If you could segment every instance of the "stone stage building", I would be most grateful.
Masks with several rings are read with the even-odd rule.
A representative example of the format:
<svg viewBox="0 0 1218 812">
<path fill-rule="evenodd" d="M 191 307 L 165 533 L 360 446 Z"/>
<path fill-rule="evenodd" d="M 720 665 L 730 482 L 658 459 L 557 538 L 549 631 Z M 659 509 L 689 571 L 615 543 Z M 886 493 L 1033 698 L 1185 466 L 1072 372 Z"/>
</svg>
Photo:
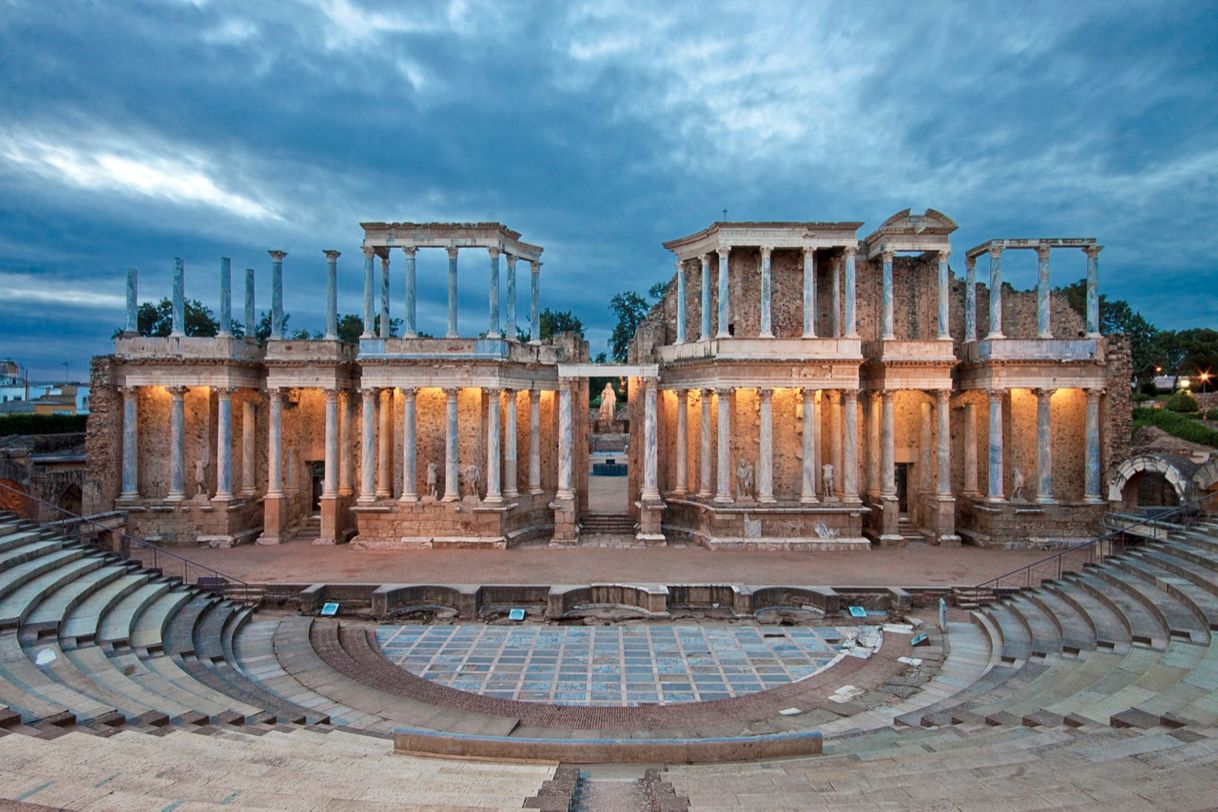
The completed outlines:
<svg viewBox="0 0 1218 812">
<path fill-rule="evenodd" d="M 629 385 L 629 505 L 640 539 L 652 545 L 679 538 L 711 547 L 826 549 L 900 543 L 916 534 L 940 544 L 1014 545 L 1055 542 L 1094 534 L 1106 505 L 1103 483 L 1127 453 L 1130 359 L 1125 342 L 1099 335 L 1097 260 L 1101 247 L 1091 238 L 995 239 L 965 251 L 963 281 L 948 268 L 954 222 L 934 209 L 915 216 L 906 209 L 860 240 L 857 222 L 722 222 L 664 245 L 676 254 L 675 280 L 634 336 L 629 365 L 590 365 L 587 344 L 572 334 L 539 340 L 539 278 L 542 250 L 498 223 L 364 223 L 364 334 L 355 346 L 337 335 L 337 251 L 326 251 L 327 326 L 320 341 L 283 337 L 283 251 L 272 251 L 272 336 L 263 348 L 250 338 L 184 336 L 184 272 L 180 260 L 174 271 L 174 334 L 163 339 L 135 335 L 136 277 L 129 274 L 127 325 L 112 354 L 94 359 L 85 510 L 125 509 L 135 533 L 173 543 L 274 543 L 300 537 L 367 547 L 509 546 L 531 540 L 576 544 L 588 509 L 588 377 L 621 376 Z M 448 251 L 447 332 L 441 339 L 417 334 L 415 254 L 429 247 Z M 1087 256 L 1087 309 L 1083 319 L 1050 286 L 1050 255 L 1070 250 Z M 458 258 L 473 253 L 488 281 L 488 312 L 462 331 L 457 305 Z M 1038 289 L 1019 293 L 1002 284 L 1001 258 L 1010 250 L 1037 251 Z M 389 336 L 391 260 L 405 262 L 404 336 Z M 517 331 L 517 265 L 530 266 L 528 339 Z M 231 269 L 220 261 L 221 325 L 231 320 Z M 254 334 L 254 271 L 245 271 L 244 333 Z M 976 281 L 976 259 L 988 256 L 989 285 Z M 504 316 L 500 318 L 501 260 L 506 267 Z"/>
</svg>

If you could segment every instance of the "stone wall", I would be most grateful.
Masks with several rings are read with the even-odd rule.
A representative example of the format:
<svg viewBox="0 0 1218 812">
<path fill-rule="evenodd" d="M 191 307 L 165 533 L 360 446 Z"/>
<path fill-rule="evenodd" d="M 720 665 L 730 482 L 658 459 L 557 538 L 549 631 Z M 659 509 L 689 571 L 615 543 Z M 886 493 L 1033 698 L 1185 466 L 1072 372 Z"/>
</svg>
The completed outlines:
<svg viewBox="0 0 1218 812">
<path fill-rule="evenodd" d="M 85 442 L 86 462 L 82 491 L 82 510 L 86 515 L 111 510 L 121 490 L 121 462 L 122 402 L 113 380 L 114 356 L 105 355 L 93 357 L 90 370 L 90 416 L 87 421 Z"/>
</svg>

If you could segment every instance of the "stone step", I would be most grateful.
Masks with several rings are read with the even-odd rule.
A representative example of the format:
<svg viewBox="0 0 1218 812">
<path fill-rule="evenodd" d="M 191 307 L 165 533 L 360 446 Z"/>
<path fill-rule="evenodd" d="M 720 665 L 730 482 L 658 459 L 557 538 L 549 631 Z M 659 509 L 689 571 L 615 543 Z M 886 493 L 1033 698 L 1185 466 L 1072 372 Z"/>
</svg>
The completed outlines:
<svg viewBox="0 0 1218 812">
<path fill-rule="evenodd" d="M 135 619 L 150 605 L 163 595 L 171 590 L 171 583 L 161 580 L 152 580 L 131 592 L 105 611 L 99 619 L 95 640 L 99 643 L 119 643 L 125 645 L 129 642 L 134 628 Z"/>
<path fill-rule="evenodd" d="M 60 624 L 71 611 L 95 592 L 113 582 L 130 571 L 125 565 L 104 565 L 89 573 L 80 575 L 34 603 L 22 619 L 22 631 L 36 633 L 47 631 L 57 631 Z"/>
<path fill-rule="evenodd" d="M 130 594 L 151 581 L 153 577 L 150 573 L 138 571 L 124 574 L 95 591 L 66 614 L 58 631 L 60 638 L 64 640 L 91 642 L 96 638 L 103 615 Z"/>
<path fill-rule="evenodd" d="M 1104 579 L 1094 568 L 1089 568 L 1082 573 L 1072 573 L 1065 579 L 1080 586 L 1115 612 L 1130 635 L 1132 643 L 1159 648 L 1164 647 L 1169 637 L 1169 631 L 1166 625 L 1140 598 L 1128 592 L 1124 583 Z"/>
<path fill-rule="evenodd" d="M 1116 612 L 1106 604 L 1102 603 L 1087 591 L 1068 581 L 1063 581 L 1042 586 L 1043 590 L 1072 606 L 1091 626 L 1095 636 L 1097 648 L 1112 651 L 1121 651 L 1131 645 L 1130 633 Z"/>
<path fill-rule="evenodd" d="M 1193 608 L 1178 598 L 1169 590 L 1161 588 L 1153 581 L 1140 578 L 1119 566 L 1117 561 L 1088 570 L 1113 584 L 1119 586 L 1136 599 L 1155 616 L 1159 623 L 1168 631 L 1169 637 L 1203 645 L 1208 644 L 1210 637 L 1207 623 L 1198 617 Z"/>
<path fill-rule="evenodd" d="M 62 562 L 60 566 L 45 570 L 40 574 L 27 580 L 18 587 L 10 590 L 0 602 L 0 629 L 15 629 L 21 621 L 34 607 L 37 603 L 77 579 L 103 567 L 104 559 L 98 556 L 80 556 Z M 48 560 L 55 556 L 46 556 Z"/>
</svg>

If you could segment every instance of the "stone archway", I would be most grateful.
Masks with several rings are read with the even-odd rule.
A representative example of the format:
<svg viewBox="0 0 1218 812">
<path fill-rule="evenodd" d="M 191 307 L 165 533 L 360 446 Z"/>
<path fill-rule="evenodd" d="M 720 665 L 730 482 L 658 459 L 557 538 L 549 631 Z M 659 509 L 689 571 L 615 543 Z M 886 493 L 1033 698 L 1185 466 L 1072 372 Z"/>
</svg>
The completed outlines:
<svg viewBox="0 0 1218 812">
<path fill-rule="evenodd" d="M 82 492 L 80 486 L 74 482 L 68 485 L 59 495 L 56 501 L 56 505 L 61 509 L 71 515 L 78 516 L 82 514 Z M 64 515 L 56 518 L 66 518 Z"/>
<path fill-rule="evenodd" d="M 1128 508 L 1138 507 L 1139 484 L 1142 478 L 1149 475 L 1160 476 L 1168 483 L 1175 494 L 1177 504 L 1190 500 L 1192 491 L 1191 482 L 1182 460 L 1178 461 L 1164 456 L 1147 454 L 1133 457 L 1121 463 L 1109 487 L 1109 502 Z"/>
<path fill-rule="evenodd" d="M 1207 462 L 1199 468 L 1194 474 L 1192 478 L 1192 484 L 1198 493 L 1206 492 L 1218 489 L 1218 456 Z"/>
</svg>

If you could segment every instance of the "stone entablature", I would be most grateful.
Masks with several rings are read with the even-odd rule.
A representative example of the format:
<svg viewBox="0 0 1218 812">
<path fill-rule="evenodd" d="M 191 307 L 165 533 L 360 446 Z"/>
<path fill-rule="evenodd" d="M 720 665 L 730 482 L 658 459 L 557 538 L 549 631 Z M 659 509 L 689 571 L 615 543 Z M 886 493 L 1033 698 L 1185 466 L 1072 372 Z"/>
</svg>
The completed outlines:
<svg viewBox="0 0 1218 812">
<path fill-rule="evenodd" d="M 264 359 L 264 350 L 253 339 L 241 339 L 233 337 L 194 337 L 178 336 L 156 337 L 123 334 L 115 338 L 115 356 L 121 360 L 150 359 L 180 359 L 184 361 L 225 361 L 259 363 Z"/>
<path fill-rule="evenodd" d="M 827 249 L 857 247 L 858 241 L 856 233 L 862 222 L 726 222 L 720 221 L 695 234 L 663 243 L 663 247 L 675 253 L 679 260 L 697 258 L 726 249 L 742 247 L 762 247 L 770 249 Z"/>
<path fill-rule="evenodd" d="M 853 361 L 857 363 L 862 361 L 861 345 L 859 339 L 843 338 L 776 339 L 767 340 L 752 338 L 730 338 L 723 340 L 715 339 L 711 341 L 660 346 L 656 348 L 657 359 L 662 363 L 667 364 L 703 359 L 721 361 L 785 361 L 793 363 L 802 363 L 814 361 Z"/>
<path fill-rule="evenodd" d="M 504 339 L 478 338 L 415 338 L 360 339 L 358 359 L 361 363 L 393 361 L 473 361 L 502 360 L 516 363 L 555 364 L 565 360 L 560 348 L 548 345 L 522 344 Z"/>
<path fill-rule="evenodd" d="M 952 219 L 933 209 L 927 209 L 923 215 L 913 215 L 909 208 L 893 215 L 863 240 L 863 257 L 869 260 L 886 253 L 929 253 L 951 252 L 950 235 L 959 227 Z"/>
<path fill-rule="evenodd" d="M 544 248 L 520 241 L 521 234 L 499 223 L 459 223 L 365 222 L 360 224 L 365 234 L 364 245 L 374 249 L 397 248 L 495 248 L 507 254 L 529 261 L 540 261 Z"/>
</svg>

